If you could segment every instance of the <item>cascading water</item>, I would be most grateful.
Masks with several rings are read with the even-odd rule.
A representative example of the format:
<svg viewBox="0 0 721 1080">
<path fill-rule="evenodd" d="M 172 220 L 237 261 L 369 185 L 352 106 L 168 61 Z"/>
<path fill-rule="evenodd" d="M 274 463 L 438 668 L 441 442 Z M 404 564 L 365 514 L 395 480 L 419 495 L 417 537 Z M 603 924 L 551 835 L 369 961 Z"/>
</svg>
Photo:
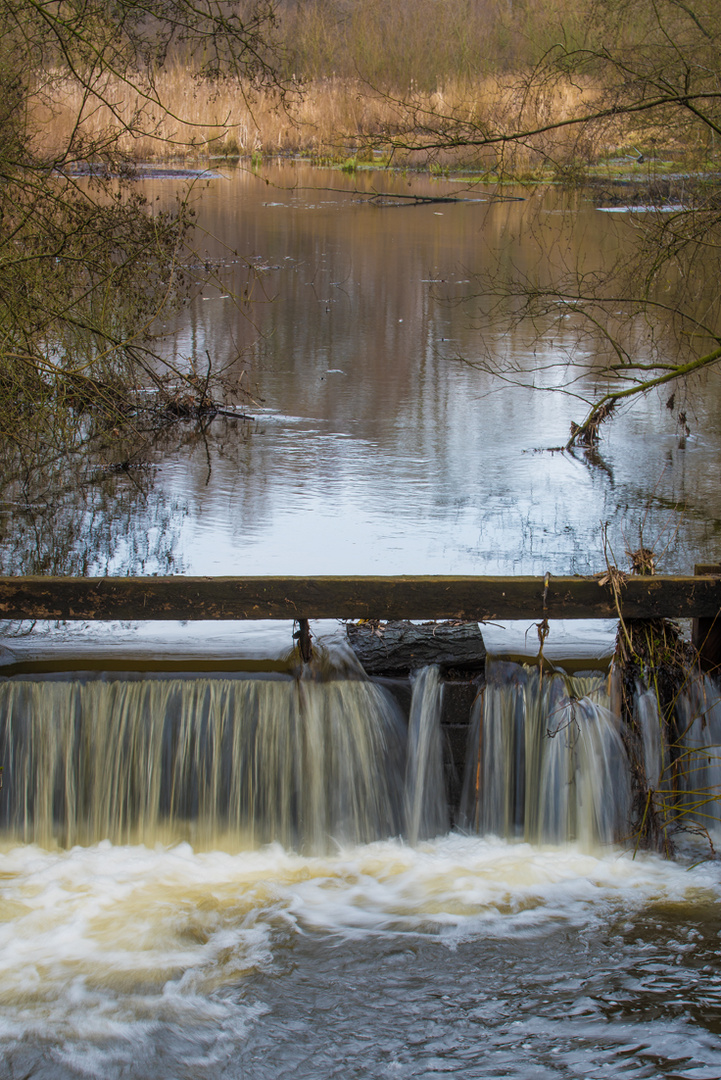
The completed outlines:
<svg viewBox="0 0 721 1080">
<path fill-rule="evenodd" d="M 190 840 L 199 849 L 252 847 L 275 841 L 299 850 L 324 851 L 331 842 L 354 843 L 401 835 L 411 843 L 445 833 L 449 826 L 441 719 L 443 687 L 438 668 L 429 666 L 414 675 L 407 727 L 389 690 L 341 667 L 326 678 L 246 678 L 7 680 L 0 683 L 0 730 L 4 784 L 0 796 L 0 819 L 9 837 L 66 847 L 109 839 L 116 843 Z M 472 832 L 547 844 L 577 840 L 586 848 L 632 836 L 631 773 L 618 718 L 611 712 L 607 677 L 542 674 L 538 668 L 497 661 L 487 664 L 487 685 L 472 709 L 460 823 Z M 719 823 L 721 707 L 714 683 L 691 678 L 678 699 L 678 746 L 670 749 L 652 692 L 637 684 L 634 711 L 645 798 L 673 824 L 683 807 L 685 820 L 715 831 Z"/>
<path fill-rule="evenodd" d="M 539 669 L 501 662 L 488 663 L 486 689 L 474 704 L 461 813 L 462 822 L 472 831 L 537 842 L 562 842 L 576 838 L 585 845 L 609 842 L 622 835 L 628 821 L 629 795 L 629 770 L 616 716 L 612 715 L 605 676 L 570 677 L 562 674 L 544 674 Z"/>
<path fill-rule="evenodd" d="M 717 683 L 711 678 L 690 670 L 667 710 L 660 708 L 656 686 L 646 686 L 639 678 L 635 683 L 632 742 L 635 753 L 634 769 L 642 818 L 652 838 L 661 846 L 672 846 L 679 834 L 703 834 L 713 843 L 718 841 L 721 824 L 721 697 Z"/>
<path fill-rule="evenodd" d="M 197 847 L 255 845 L 272 841 L 322 851 L 331 837 L 346 842 L 365 842 L 402 831 L 403 793 L 397 786 L 405 755 L 405 729 L 399 712 L 387 691 L 360 679 L 336 681 L 200 678 L 188 679 L 57 681 L 5 681 L 0 687 L 4 772 L 1 812 L 5 827 L 21 840 L 68 845 L 110 839 L 116 842 L 170 842 L 189 837 Z"/>
<path fill-rule="evenodd" d="M 634 714 L 641 738 L 643 772 L 649 789 L 656 791 L 667 772 L 669 762 L 667 745 L 654 691 L 643 686 L 637 679 L 634 698 Z"/>
<path fill-rule="evenodd" d="M 469 832 L 448 832 L 441 757 L 456 719 L 442 732 L 443 686 L 434 667 L 413 676 L 408 725 L 390 692 L 408 694 L 336 666 L 291 678 L 13 679 L 0 683 L 3 836 L 0 840 L 0 1077 L 43 1076 L 57 1080 L 174 1080 L 177 1076 L 315 1080 L 319 1076 L 510 1076 L 712 1076 L 721 1075 L 721 1043 L 715 1035 L 721 983 L 717 978 L 719 875 L 717 863 L 689 869 L 654 855 L 599 847 L 629 824 L 629 767 L 603 675 L 570 678 L 516 665 L 493 663 L 470 730 L 465 808 Z M 642 739 L 644 722 L 660 724 L 650 697 L 638 694 L 634 751 L 660 780 L 689 771 L 681 797 L 696 821 L 717 819 L 717 803 L 702 805 L 697 792 L 721 780 L 714 745 L 721 731 L 721 713 L 713 683 L 691 682 L 678 701 L 679 745 Z"/>
<path fill-rule="evenodd" d="M 721 696 L 718 685 L 707 676 L 693 679 L 680 695 L 677 705 L 681 741 L 683 749 L 676 763 L 679 785 L 684 793 L 683 808 L 701 828 L 707 830 L 717 841 L 721 828 Z"/>
<path fill-rule="evenodd" d="M 443 688 L 438 667 L 434 665 L 422 669 L 414 677 L 408 729 L 408 747 L 405 776 L 406 834 L 411 843 L 445 833 L 449 825 L 449 815 L 444 780 L 442 742 L 440 726 Z"/>
</svg>

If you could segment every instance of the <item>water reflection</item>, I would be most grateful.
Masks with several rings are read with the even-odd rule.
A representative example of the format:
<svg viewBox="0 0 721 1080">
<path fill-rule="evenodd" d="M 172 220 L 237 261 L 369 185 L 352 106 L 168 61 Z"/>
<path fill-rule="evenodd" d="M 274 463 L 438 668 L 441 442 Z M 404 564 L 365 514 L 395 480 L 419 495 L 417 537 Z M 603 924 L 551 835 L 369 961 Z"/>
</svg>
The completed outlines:
<svg viewBox="0 0 721 1080">
<path fill-rule="evenodd" d="M 210 295 L 195 305 L 180 337 L 227 354 L 228 343 L 248 345 L 242 363 L 264 406 L 239 464 L 233 460 L 232 443 L 219 434 L 222 450 L 210 490 L 204 486 L 204 463 L 177 462 L 172 469 L 174 487 L 189 480 L 193 492 L 183 544 L 194 566 L 205 566 L 213 536 L 212 572 L 229 572 L 241 556 L 247 572 L 490 572 L 591 571 L 602 565 L 601 522 L 607 522 L 614 547 L 620 554 L 642 521 L 648 536 L 672 547 L 664 568 L 688 569 L 704 552 L 711 556 L 719 526 L 714 463 L 721 432 L 715 408 L 719 379 L 713 376 L 696 401 L 696 435 L 680 446 L 675 423 L 654 398 L 634 404 L 607 434 L 599 457 L 538 452 L 564 442 L 579 402 L 504 383 L 455 359 L 481 357 L 478 318 L 482 318 L 485 343 L 496 341 L 499 356 L 525 363 L 531 355 L 540 369 L 559 364 L 580 330 L 570 322 L 562 337 L 537 338 L 534 327 L 494 328 L 492 310 L 471 319 L 464 298 L 493 252 L 520 274 L 548 282 L 560 258 L 579 266 L 620 249 L 624 226 L 577 197 L 568 208 L 554 192 L 496 205 L 473 202 L 396 208 L 372 206 L 353 195 L 305 190 L 310 186 L 408 189 L 409 179 L 371 174 L 350 178 L 298 166 L 267 172 L 276 190 L 243 173 L 205 192 L 201 215 L 211 231 L 266 269 L 266 294 L 277 298 L 254 306 L 252 328 L 234 306 Z M 414 178 L 412 187 L 424 193 L 457 192 L 459 186 Z"/>
<path fill-rule="evenodd" d="M 599 455 L 548 453 L 545 448 L 561 445 L 580 409 L 577 400 L 505 383 L 457 359 L 483 359 L 478 329 L 506 361 L 534 359 L 542 382 L 578 337 L 573 321 L 540 338 L 532 327 L 495 325 L 492 311 L 460 303 L 492 254 L 527 277 L 549 280 L 559 258 L 579 265 L 620 249 L 627 224 L 578 197 L 565 210 L 559 193 L 529 193 L 519 202 L 378 206 L 360 199 L 351 189 L 462 193 L 460 185 L 423 178 L 360 173 L 353 177 L 300 165 L 268 167 L 265 180 L 241 170 L 213 181 L 200 193 L 199 263 L 219 267 L 177 324 L 173 360 L 211 355 L 215 369 L 253 393 L 253 423 L 220 418 L 201 431 L 181 423 L 147 445 L 143 477 L 106 476 L 98 483 L 52 475 L 40 499 L 37 487 L 12 501 L 13 529 L 6 527 L 1 556 L 7 570 L 55 572 L 323 573 L 362 572 L 591 572 L 603 566 L 601 526 L 604 522 L 619 558 L 643 522 L 646 540 L 670 547 L 662 569 L 685 570 L 717 556 L 721 514 L 717 464 L 721 442 L 720 375 L 712 372 L 688 394 L 692 435 L 680 439 L 675 420 L 657 397 L 635 403 L 606 430 Z M 172 181 L 147 180 L 149 195 L 172 200 Z M 247 261 L 256 267 L 257 279 L 246 304 L 232 299 L 247 286 Z"/>
<path fill-rule="evenodd" d="M 136 449 L 119 439 L 110 447 L 99 446 L 79 452 L 74 447 L 59 447 L 57 457 L 39 459 L 30 454 L 7 454 L 0 463 L 3 497 L 0 503 L 0 573 L 40 574 L 171 573 L 179 568 L 175 551 L 185 513 L 185 504 L 170 497 L 155 485 L 155 469 L 145 457 L 134 455 Z"/>
</svg>

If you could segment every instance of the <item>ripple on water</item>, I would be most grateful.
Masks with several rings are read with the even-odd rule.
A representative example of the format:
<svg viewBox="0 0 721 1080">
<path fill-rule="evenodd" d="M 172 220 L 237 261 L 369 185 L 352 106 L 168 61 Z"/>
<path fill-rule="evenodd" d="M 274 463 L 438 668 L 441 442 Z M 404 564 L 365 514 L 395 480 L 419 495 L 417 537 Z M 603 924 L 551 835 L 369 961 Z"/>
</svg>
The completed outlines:
<svg viewBox="0 0 721 1080">
<path fill-rule="evenodd" d="M 456 1074 L 466 1077 L 708 1077 L 721 1075 L 719 869 L 711 865 L 690 870 L 649 856 L 635 859 L 613 850 L 598 854 L 452 835 L 414 848 L 393 840 L 339 851 L 331 857 L 305 857 L 274 846 L 244 853 L 195 852 L 187 845 L 155 850 L 102 844 L 68 851 L 47 851 L 31 846 L 9 848 L 0 858 L 0 1034 L 4 1047 L 0 1076 L 247 1077 L 427 1077 Z"/>
</svg>

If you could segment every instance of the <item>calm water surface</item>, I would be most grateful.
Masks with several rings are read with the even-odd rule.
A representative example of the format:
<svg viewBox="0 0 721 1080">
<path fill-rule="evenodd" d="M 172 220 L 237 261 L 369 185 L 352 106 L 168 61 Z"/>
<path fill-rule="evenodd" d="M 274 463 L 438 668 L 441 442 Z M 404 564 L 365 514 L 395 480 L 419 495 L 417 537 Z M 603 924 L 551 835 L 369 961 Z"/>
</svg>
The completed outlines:
<svg viewBox="0 0 721 1080">
<path fill-rule="evenodd" d="M 524 325 L 509 329 L 473 300 L 477 273 L 497 264 L 543 282 L 562 261 L 587 268 L 622 254 L 634 215 L 604 214 L 579 195 L 570 210 L 556 191 L 519 191 L 517 200 L 488 203 L 489 192 L 425 178 L 362 173 L 355 177 L 300 165 L 268 168 L 262 179 L 240 169 L 197 184 L 193 194 L 205 232 L 197 237 L 199 275 L 210 265 L 213 276 L 181 318 L 166 349 L 182 365 L 191 355 L 202 368 L 206 358 L 253 394 L 250 423 L 216 420 L 201 439 L 188 424 L 135 451 L 134 462 L 147 467 L 113 481 L 113 489 L 85 488 L 53 515 L 18 520 L 4 547 L 7 567 L 108 572 L 263 573 L 559 573 L 596 571 L 604 565 L 600 527 L 605 523 L 620 563 L 627 544 L 637 547 L 639 526 L 662 553 L 663 569 L 684 571 L 719 556 L 721 411 L 719 373 L 694 384 L 684 405 L 693 434 L 682 439 L 662 393 L 628 407 L 604 430 L 599 459 L 591 464 L 582 453 L 552 453 L 586 409 L 575 397 L 525 389 L 468 367 L 488 350 L 507 364 L 536 365 L 536 381 L 544 386 L 558 379 L 565 348 L 575 343 L 583 356 L 593 357 L 572 319 L 540 338 Z M 352 193 L 353 189 L 462 194 L 469 200 L 455 204 L 375 205 Z M 149 196 L 170 203 L 178 185 L 169 179 L 143 181 Z M 249 263 L 257 269 L 248 304 L 236 304 L 230 293 L 243 294 Z M 591 392 L 590 379 L 574 384 L 574 391 Z"/>
<path fill-rule="evenodd" d="M 580 198 L 566 216 L 556 192 L 521 192 L 524 201 L 484 202 L 485 192 L 469 191 L 467 203 L 380 207 L 327 187 L 458 193 L 460 185 L 362 174 L 358 179 L 299 166 L 269 171 L 270 187 L 246 172 L 211 181 L 200 200 L 201 221 L 214 236 L 261 268 L 249 310 L 238 312 L 224 287 L 238 285 L 238 272 L 222 271 L 221 288 L 207 287 L 182 326 L 180 353 L 209 351 L 219 365 L 241 347 L 243 379 L 263 403 L 247 433 L 217 423 L 207 446 L 162 459 L 156 483 L 169 498 L 186 501 L 187 514 L 176 548 L 178 563 L 191 572 L 306 573 L 521 573 L 594 571 L 603 565 L 601 523 L 606 521 L 620 561 L 627 542 L 635 546 L 639 526 L 667 552 L 666 569 L 690 570 L 694 560 L 718 555 L 719 499 L 719 376 L 697 386 L 687 406 L 694 434 L 683 441 L 662 395 L 630 407 L 604 434 L 600 461 L 592 466 L 582 454 L 540 452 L 566 442 L 571 420 L 581 418 L 585 407 L 573 398 L 515 387 L 469 367 L 456 358 L 478 361 L 486 345 L 506 361 L 556 365 L 577 336 L 577 327 L 536 340 L 527 326 L 508 331 L 466 298 L 478 289 L 474 279 L 500 251 L 501 267 L 543 279 L 560 257 L 588 266 L 621 251 L 630 226 L 620 215 L 605 215 Z M 205 244 L 211 258 L 224 256 L 216 244 Z M 546 384 L 559 374 L 551 370 L 536 377 Z"/>
</svg>

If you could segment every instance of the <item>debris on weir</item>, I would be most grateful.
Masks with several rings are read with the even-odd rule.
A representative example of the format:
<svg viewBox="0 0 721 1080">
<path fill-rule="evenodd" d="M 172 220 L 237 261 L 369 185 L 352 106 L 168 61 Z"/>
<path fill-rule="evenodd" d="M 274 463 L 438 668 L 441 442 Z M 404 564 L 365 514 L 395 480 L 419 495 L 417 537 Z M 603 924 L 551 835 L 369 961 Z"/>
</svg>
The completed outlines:
<svg viewBox="0 0 721 1080">
<path fill-rule="evenodd" d="M 466 677 L 484 670 L 486 651 L 478 623 L 453 621 L 417 624 L 407 621 L 387 621 L 365 620 L 358 623 L 348 623 L 346 628 L 348 641 L 368 675 L 398 676 L 405 675 L 428 665 L 437 664 L 445 676 L 456 674 Z"/>
</svg>

